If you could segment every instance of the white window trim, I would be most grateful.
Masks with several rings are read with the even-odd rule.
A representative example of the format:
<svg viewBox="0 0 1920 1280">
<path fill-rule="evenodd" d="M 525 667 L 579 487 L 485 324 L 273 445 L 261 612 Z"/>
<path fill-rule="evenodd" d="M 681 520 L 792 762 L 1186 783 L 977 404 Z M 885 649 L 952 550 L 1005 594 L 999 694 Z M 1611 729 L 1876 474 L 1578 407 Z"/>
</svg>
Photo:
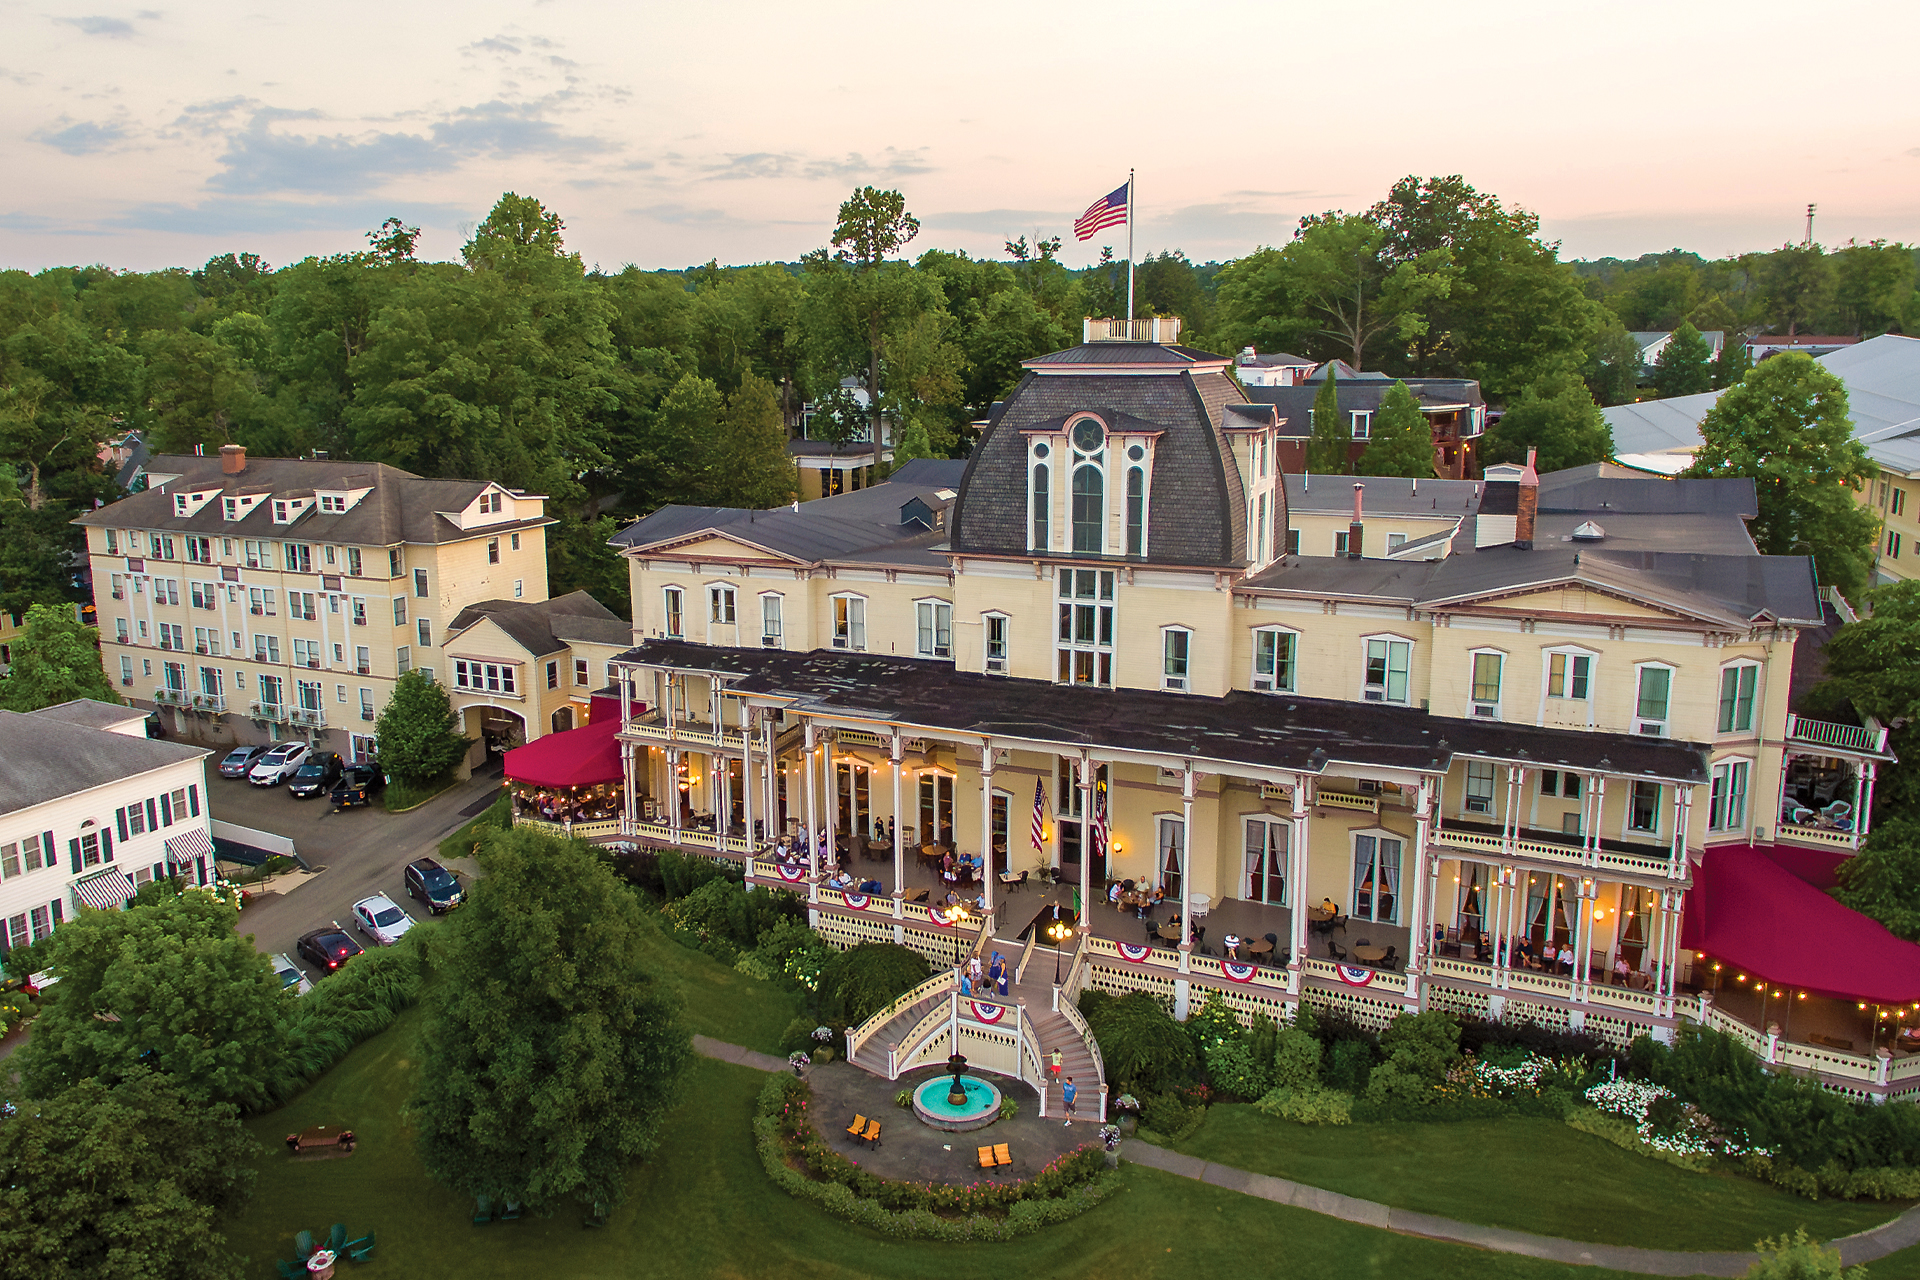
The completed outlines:
<svg viewBox="0 0 1920 1280">
<path fill-rule="evenodd" d="M 915 637 L 915 657 L 952 660 L 954 647 L 953 601 L 938 597 L 920 597 L 913 601 L 914 610 L 913 617 Z M 923 606 L 931 606 L 934 613 L 934 649 L 930 651 L 920 648 L 919 610 Z M 947 652 L 943 654 L 938 651 L 939 611 L 941 606 L 945 606 L 948 638 Z"/>
<path fill-rule="evenodd" d="M 739 592 L 731 582 L 710 582 L 704 585 L 708 602 L 708 613 L 707 626 L 738 626 Z M 724 596 L 731 596 L 732 620 L 715 619 L 713 615 L 716 610 L 716 603 Z"/>
<path fill-rule="evenodd" d="M 1406 896 L 1409 891 L 1408 874 L 1412 841 L 1408 835 L 1382 826 L 1349 829 L 1346 859 L 1346 873 L 1349 881 L 1347 895 L 1348 914 L 1352 915 L 1360 886 L 1353 879 L 1356 851 L 1355 844 L 1357 837 L 1366 836 L 1377 840 L 1392 840 L 1400 845 L 1400 871 L 1395 889 L 1395 908 L 1391 918 L 1380 918 L 1378 911 L 1379 886 L 1376 882 L 1371 903 L 1373 914 L 1365 919 L 1366 923 L 1395 927 L 1408 918 Z M 1361 920 L 1355 916 L 1355 924 Z"/>
<path fill-rule="evenodd" d="M 1458 813 L 1461 818 L 1479 818 L 1491 820 L 1499 816 L 1501 809 L 1501 774 L 1499 765 L 1491 761 L 1468 758 L 1463 760 Z M 1487 797 L 1488 808 L 1483 811 L 1469 808 L 1469 802 L 1472 798 L 1468 768 L 1475 765 L 1485 765 L 1492 770 L 1491 790 Z"/>
<path fill-rule="evenodd" d="M 1753 788 L 1757 771 L 1757 760 L 1752 755 L 1734 754 L 1715 760 L 1710 764 L 1706 801 L 1706 829 L 1711 834 L 1726 836 L 1744 836 L 1753 824 L 1751 820 L 1753 809 Z M 1726 769 L 1730 777 L 1734 765 L 1746 765 L 1746 776 L 1743 809 L 1739 823 L 1731 826 L 1718 827 L 1712 826 L 1713 806 L 1713 786 L 1716 774 Z"/>
<path fill-rule="evenodd" d="M 1623 841 L 1638 839 L 1643 844 L 1649 839 L 1665 840 L 1669 829 L 1664 811 L 1671 805 L 1671 784 L 1658 779 L 1630 778 L 1620 779 L 1623 804 L 1619 837 Z M 1649 782 L 1660 790 L 1654 806 L 1654 827 L 1650 830 L 1640 830 L 1632 827 L 1633 799 L 1634 785 L 1639 782 Z"/>
<path fill-rule="evenodd" d="M 1282 874 L 1283 890 L 1282 901 L 1264 904 L 1290 907 L 1295 889 L 1292 863 L 1294 834 L 1292 821 L 1288 815 L 1264 811 L 1242 813 L 1241 818 L 1242 831 L 1239 846 L 1238 886 L 1244 894 L 1247 887 L 1246 848 L 1248 829 L 1257 822 L 1264 827 L 1277 827 L 1287 832 L 1286 867 Z M 1249 901 L 1264 901 L 1259 899 L 1245 899 Z"/>
<path fill-rule="evenodd" d="M 840 592 L 829 595 L 829 613 L 827 621 L 829 632 L 829 647 L 855 652 L 868 651 L 866 605 L 869 599 L 865 594 L 854 592 Z M 855 637 L 850 608 L 849 613 L 849 633 L 846 643 L 842 644 L 836 632 L 838 607 L 837 602 L 842 600 L 857 601 L 861 604 L 860 634 Z"/>
<path fill-rule="evenodd" d="M 1364 635 L 1359 638 L 1361 663 L 1361 680 L 1356 700 L 1364 702 L 1378 702 L 1384 705 L 1399 705 L 1408 706 L 1414 704 L 1414 661 L 1418 641 L 1413 637 L 1396 633 L 1384 632 Z M 1409 646 L 1406 697 L 1398 703 L 1385 696 L 1386 686 L 1382 687 L 1382 698 L 1368 698 L 1366 675 L 1367 647 L 1373 641 L 1405 643 Z"/>
<path fill-rule="evenodd" d="M 1302 633 L 1297 629 L 1279 624 L 1264 624 L 1250 627 L 1249 690 L 1274 694 L 1297 693 L 1298 669 Z M 1274 688 L 1265 690 L 1258 688 L 1258 681 L 1263 678 L 1258 670 L 1259 634 L 1268 631 L 1285 634 L 1293 637 L 1294 662 L 1295 666 L 1293 684 L 1284 688 L 1279 685 L 1277 670 L 1274 676 Z"/>
<path fill-rule="evenodd" d="M 686 628 L 686 589 L 678 583 L 668 583 L 660 585 L 659 592 L 662 614 L 658 634 L 668 638 L 684 639 Z M 671 615 L 667 602 L 669 592 L 679 592 L 680 604 L 680 632 L 678 636 L 669 629 L 669 619 Z"/>
<path fill-rule="evenodd" d="M 782 649 L 786 648 L 785 641 L 786 625 L 784 603 L 784 593 L 775 591 L 759 592 L 756 598 L 759 603 L 760 617 L 760 634 L 762 647 Z M 776 610 L 781 633 L 776 636 L 769 636 L 766 630 L 766 602 L 769 598 L 777 602 Z"/>
<path fill-rule="evenodd" d="M 1550 699 L 1554 699 L 1550 686 L 1551 665 L 1552 657 L 1557 654 L 1568 658 L 1583 657 L 1589 659 L 1587 696 L 1584 701 L 1587 710 L 1586 723 L 1589 729 L 1596 727 L 1597 696 L 1601 655 L 1599 651 L 1576 645 L 1555 645 L 1541 650 L 1540 683 L 1540 705 L 1536 724 L 1545 725 L 1545 712 Z M 1560 696 L 1557 701 L 1573 703 L 1583 700 Z M 1637 676 L 1634 696 L 1637 700 Z"/>
<path fill-rule="evenodd" d="M 1748 738 L 1758 736 L 1756 726 L 1762 722 L 1764 687 L 1764 664 L 1755 659 L 1743 657 L 1727 661 L 1718 668 L 1713 698 L 1714 736 L 1728 738 Z M 1755 670 L 1752 712 L 1752 723 L 1745 729 L 1735 728 L 1723 731 L 1719 729 L 1721 690 L 1727 670 L 1750 667 Z"/>
<path fill-rule="evenodd" d="M 1643 735 L 1665 738 L 1672 736 L 1671 732 L 1679 668 L 1674 664 L 1658 660 L 1645 660 L 1634 663 L 1634 679 L 1630 695 L 1628 732 L 1640 736 L 1642 724 L 1658 724 L 1658 733 Z M 1669 673 L 1666 716 L 1662 721 L 1642 721 L 1639 712 L 1639 698 L 1642 672 L 1648 669 L 1663 669 Z M 1714 692 L 1716 719 L 1718 692 L 1717 685 Z"/>
<path fill-rule="evenodd" d="M 1492 646 L 1477 646 L 1468 650 L 1466 680 L 1468 717 L 1499 721 L 1503 719 L 1502 710 L 1508 686 L 1506 667 L 1511 664 L 1512 654 L 1507 650 Z M 1484 703 L 1474 695 L 1474 672 L 1475 660 L 1482 655 L 1494 655 L 1500 658 L 1499 696 L 1489 703 Z M 1484 706 L 1492 708 L 1490 714 L 1482 715 L 1479 709 Z"/>
<path fill-rule="evenodd" d="M 1144 559 L 1151 554 L 1151 517 L 1153 498 L 1154 439 L 1150 437 L 1130 437 L 1109 435 L 1109 451 L 1118 450 L 1116 464 L 1120 474 L 1118 501 L 1120 540 L 1119 555 L 1129 555 L 1126 542 L 1128 524 L 1127 487 L 1131 471 L 1137 468 L 1142 472 L 1142 509 L 1140 558 Z M 1128 451 L 1137 445 L 1144 450 L 1144 459 L 1135 463 L 1128 455 Z"/>
<path fill-rule="evenodd" d="M 1059 457 L 1063 447 L 1063 437 L 1043 436 L 1028 441 L 1025 503 L 1027 511 L 1027 522 L 1022 538 L 1030 551 L 1049 552 L 1057 545 L 1060 530 L 1059 509 Z M 1044 466 L 1048 472 L 1046 497 L 1047 537 L 1045 546 L 1036 546 L 1033 541 L 1035 508 L 1034 495 L 1034 470 Z M 1047 454 L 1044 458 L 1037 456 L 1034 448 L 1038 445 L 1046 445 Z"/>
<path fill-rule="evenodd" d="M 1193 628 L 1183 625 L 1176 624 L 1161 627 L 1161 678 L 1160 687 L 1165 691 L 1189 693 L 1194 691 L 1194 675 L 1195 653 Z M 1165 671 L 1170 637 L 1176 634 L 1185 636 L 1185 674 L 1176 677 L 1170 675 Z"/>
<path fill-rule="evenodd" d="M 999 610 L 990 610 L 982 613 L 982 669 L 984 674 L 1003 675 L 1010 674 L 1011 662 L 1011 615 Z M 993 665 L 988 640 L 992 619 L 997 619 L 1006 624 L 1004 629 L 1007 637 L 1007 651 L 1000 660 L 1002 664 L 997 670 Z"/>
<path fill-rule="evenodd" d="M 1113 479 L 1116 439 L 1110 427 L 1098 414 L 1081 410 L 1071 415 L 1066 423 L 1056 453 L 1063 448 L 1068 458 L 1061 500 L 1055 503 L 1055 509 L 1063 512 L 1065 528 L 1065 547 L 1071 554 L 1107 556 L 1114 553 L 1111 549 L 1116 494 Z M 1074 531 L 1074 476 L 1082 466 L 1093 466 L 1100 475 L 1101 492 L 1100 517 L 1098 526 L 1099 546 L 1091 551 L 1075 551 L 1073 547 Z M 1100 425 L 1103 437 L 1100 449 L 1084 456 L 1072 439 L 1074 429 L 1081 422 L 1090 420 Z M 1118 496 L 1121 512 L 1122 537 L 1124 541 L 1124 479 Z M 1057 466 L 1049 476 L 1060 474 Z M 1126 466 L 1123 453 L 1119 466 Z"/>
<path fill-rule="evenodd" d="M 1373 415 L 1373 410 L 1351 410 L 1350 415 L 1350 435 L 1353 440 L 1364 441 L 1370 441 L 1371 435 L 1371 422 Z"/>
</svg>

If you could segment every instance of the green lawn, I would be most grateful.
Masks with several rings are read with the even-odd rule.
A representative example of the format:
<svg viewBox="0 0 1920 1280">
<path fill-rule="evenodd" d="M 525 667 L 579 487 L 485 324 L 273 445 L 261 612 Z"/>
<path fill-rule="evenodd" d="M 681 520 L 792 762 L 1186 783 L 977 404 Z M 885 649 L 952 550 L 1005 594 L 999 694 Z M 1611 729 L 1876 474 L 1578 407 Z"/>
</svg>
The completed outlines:
<svg viewBox="0 0 1920 1280">
<path fill-rule="evenodd" d="M 1191 1155 L 1375 1201 L 1470 1222 L 1582 1240 L 1676 1250 L 1746 1249 L 1763 1236 L 1778 1236 L 1803 1225 L 1822 1240 L 1850 1234 L 1895 1217 L 1905 1205 L 1806 1199 L 1737 1175 L 1695 1174 L 1624 1150 L 1556 1121 L 1536 1118 L 1393 1125 L 1303 1126 L 1271 1118 L 1244 1104 L 1213 1107 L 1199 1130 L 1176 1149 Z"/>
<path fill-rule="evenodd" d="M 800 995 L 736 972 L 705 955 L 672 940 L 654 913 L 642 913 L 647 967 L 665 983 L 683 993 L 685 1000 L 684 1018 L 693 1032 L 768 1053 L 779 1053 L 782 1032 L 801 1011 Z"/>
</svg>

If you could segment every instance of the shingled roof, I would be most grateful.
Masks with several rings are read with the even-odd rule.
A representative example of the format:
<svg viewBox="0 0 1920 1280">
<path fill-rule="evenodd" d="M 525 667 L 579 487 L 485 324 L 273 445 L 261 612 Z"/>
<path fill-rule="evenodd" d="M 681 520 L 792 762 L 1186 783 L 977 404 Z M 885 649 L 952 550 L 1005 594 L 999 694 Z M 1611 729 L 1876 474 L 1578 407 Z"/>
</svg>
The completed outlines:
<svg viewBox="0 0 1920 1280">
<path fill-rule="evenodd" d="M 174 742 L 136 737 L 69 722 L 62 718 L 0 711 L 0 814 L 9 813 L 210 754 L 207 748 Z"/>
<path fill-rule="evenodd" d="M 568 639 L 603 644 L 623 644 L 631 642 L 632 625 L 614 614 L 584 590 L 544 601 L 490 600 L 467 606 L 453 620 L 444 642 L 450 647 L 464 630 L 488 618 L 533 656 L 542 656 L 566 648 Z"/>
</svg>

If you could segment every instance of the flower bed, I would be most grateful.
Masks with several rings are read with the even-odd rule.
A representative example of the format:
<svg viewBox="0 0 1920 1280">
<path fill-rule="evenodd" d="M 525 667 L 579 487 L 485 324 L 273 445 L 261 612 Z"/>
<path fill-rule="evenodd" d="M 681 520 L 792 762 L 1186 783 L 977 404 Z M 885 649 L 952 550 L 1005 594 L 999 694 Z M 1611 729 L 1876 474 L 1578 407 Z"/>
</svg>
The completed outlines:
<svg viewBox="0 0 1920 1280">
<path fill-rule="evenodd" d="M 1008 1240 L 1078 1215 L 1117 1190 L 1117 1179 L 1106 1176 L 1106 1156 L 1099 1145 L 1085 1145 L 1054 1160 L 1026 1182 L 977 1182 L 961 1186 L 889 1180 L 874 1174 L 834 1149 L 814 1130 L 807 1117 L 811 1088 L 793 1077 L 773 1077 L 761 1093 L 754 1122 L 756 1145 L 769 1177 L 790 1194 L 815 1201 L 829 1212 L 890 1236 L 960 1242 Z"/>
</svg>

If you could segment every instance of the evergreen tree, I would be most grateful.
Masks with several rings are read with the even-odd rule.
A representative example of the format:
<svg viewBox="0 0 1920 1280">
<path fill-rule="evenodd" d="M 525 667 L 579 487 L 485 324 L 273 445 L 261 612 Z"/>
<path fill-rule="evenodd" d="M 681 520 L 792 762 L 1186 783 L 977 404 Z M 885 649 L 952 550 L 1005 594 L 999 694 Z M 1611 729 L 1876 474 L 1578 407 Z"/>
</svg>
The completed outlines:
<svg viewBox="0 0 1920 1280">
<path fill-rule="evenodd" d="M 1348 474 L 1351 469 L 1350 456 L 1351 428 L 1339 409 L 1334 367 L 1330 362 L 1325 368 L 1323 382 L 1315 397 L 1312 413 L 1312 431 L 1308 446 L 1307 466 L 1310 471 L 1322 474 Z"/>
<path fill-rule="evenodd" d="M 1891 727 L 1888 746 L 1899 762 L 1880 765 L 1874 793 L 1876 809 L 1867 849 L 1846 865 L 1870 866 L 1869 850 L 1878 856 L 1906 848 L 1920 849 L 1920 822 L 1911 822 L 1898 834 L 1879 820 L 1878 814 L 1920 813 L 1920 579 L 1882 585 L 1868 592 L 1859 619 L 1839 629 L 1823 649 L 1826 677 L 1805 694 L 1809 713 L 1840 721 L 1868 715 Z M 1907 900 L 1915 922 L 1914 931 L 1902 935 L 1920 940 L 1920 895 Z M 1891 927 L 1886 915 L 1869 911 Z M 1861 911 L 1868 908 L 1842 897 Z"/>
<path fill-rule="evenodd" d="M 723 505 L 763 509 L 786 504 L 797 494 L 795 468 L 787 453 L 785 428 L 775 388 L 765 379 L 748 372 L 728 401 L 712 451 L 717 455 L 717 472 L 724 482 Z"/>
<path fill-rule="evenodd" d="M 1700 423 L 1703 442 L 1686 477 L 1753 477 L 1757 488 L 1758 516 L 1750 522 L 1750 532 L 1763 555 L 1812 555 L 1819 578 L 1851 597 L 1864 587 L 1878 537 L 1877 517 L 1855 499 L 1874 471 L 1863 446 L 1853 437 L 1845 383 L 1806 354 L 1788 353 L 1771 358 L 1749 372 L 1739 385 L 1728 388 Z"/>
<path fill-rule="evenodd" d="M 1739 334 L 1730 330 L 1726 333 L 1723 348 L 1712 364 L 1712 389 L 1720 390 L 1739 383 L 1753 366 L 1750 354 L 1744 341 Z"/>
<path fill-rule="evenodd" d="M 607 1206 L 621 1198 L 630 1162 L 653 1150 L 691 1054 L 690 1037 L 678 1018 L 677 1002 L 644 967 L 645 937 L 636 896 L 588 846 L 516 828 L 489 834 L 478 855 L 483 872 L 469 899 L 434 939 L 440 981 L 428 993 L 418 1090 L 411 1107 L 423 1162 L 430 1174 L 458 1192 L 547 1207 L 568 1199 Z"/>
<path fill-rule="evenodd" d="M 1584 383 L 1570 375 L 1556 375 L 1524 389 L 1517 399 L 1509 403 L 1500 421 L 1487 435 L 1481 453 L 1482 465 L 1525 461 L 1528 447 L 1538 449 L 1537 470 L 1543 473 L 1611 459 L 1614 450 L 1610 429 Z"/>
<path fill-rule="evenodd" d="M 1363 475 L 1426 478 L 1435 476 L 1431 426 L 1404 382 L 1396 382 L 1387 392 L 1378 411 L 1373 415 L 1369 442 L 1356 467 L 1356 472 Z"/>
<path fill-rule="evenodd" d="M 916 418 L 907 423 L 894 450 L 894 466 L 898 468 L 911 460 L 934 457 L 926 427 Z"/>
<path fill-rule="evenodd" d="M 0 709 L 29 712 L 82 697 L 116 705 L 122 700 L 102 669 L 98 629 L 80 624 L 72 606 L 36 604 L 27 609 L 23 633 L 12 642 L 12 664 L 9 673 L 0 682 Z"/>
<path fill-rule="evenodd" d="M 458 721 L 445 688 L 417 668 L 399 677 L 375 727 L 381 766 L 392 777 L 409 786 L 423 786 L 456 769 L 471 744 L 458 730 Z"/>
<path fill-rule="evenodd" d="M 1683 322 L 1673 333 L 1662 350 L 1653 372 L 1652 381 L 1661 398 L 1701 393 L 1710 390 L 1712 378 L 1710 366 L 1711 350 L 1706 340 L 1691 323 Z"/>
</svg>

